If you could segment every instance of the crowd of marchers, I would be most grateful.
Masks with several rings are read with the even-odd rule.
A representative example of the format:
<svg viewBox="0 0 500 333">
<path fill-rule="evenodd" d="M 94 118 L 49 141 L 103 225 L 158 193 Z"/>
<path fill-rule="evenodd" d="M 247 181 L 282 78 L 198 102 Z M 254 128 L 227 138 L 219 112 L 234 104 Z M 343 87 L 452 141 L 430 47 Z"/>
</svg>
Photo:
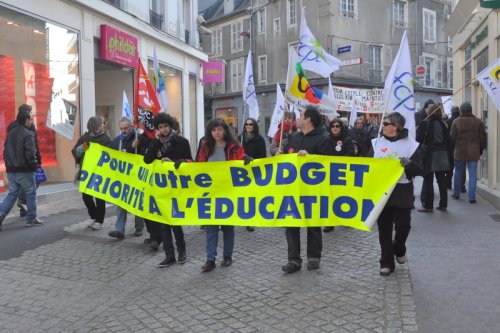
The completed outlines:
<svg viewBox="0 0 500 333">
<path fill-rule="evenodd" d="M 282 154 L 296 153 L 300 156 L 311 154 L 335 156 L 355 156 L 381 158 L 399 158 L 404 171 L 377 220 L 380 246 L 380 275 L 387 276 L 395 270 L 395 262 L 403 265 L 406 261 L 406 241 L 410 231 L 411 212 L 414 208 L 414 178 L 421 175 L 424 179 L 420 198 L 422 205 L 418 212 L 432 213 L 434 205 L 434 176 L 437 181 L 439 192 L 438 210 L 447 211 L 448 190 L 453 190 L 451 197 L 458 200 L 461 193 L 467 192 L 470 204 L 476 202 L 477 163 L 486 145 L 486 135 L 483 122 L 473 115 L 470 103 L 465 102 L 459 107 L 453 107 L 451 117 L 445 119 L 442 105 L 429 100 L 420 111 L 415 113 L 416 133 L 415 137 L 405 128 L 406 120 L 399 112 L 383 114 L 383 119 L 358 117 L 351 128 L 343 118 L 329 119 L 312 106 L 302 109 L 298 117 L 292 112 L 285 112 L 268 150 L 265 139 L 259 132 L 259 125 L 255 118 L 246 118 L 241 134 L 236 136 L 230 126 L 222 119 L 212 119 L 207 124 L 204 137 L 198 143 L 196 155 L 192 156 L 190 142 L 182 136 L 178 120 L 166 113 L 159 113 L 154 119 L 156 133 L 153 139 L 136 129 L 131 119 L 123 116 L 119 122 L 120 135 L 112 140 L 107 133 L 104 117 L 92 116 L 87 123 L 87 130 L 79 139 L 71 151 L 78 169 L 75 180 L 79 179 L 86 151 L 90 144 L 95 143 L 128 153 L 142 155 L 144 163 L 149 164 L 156 160 L 163 162 L 173 162 L 176 169 L 183 163 L 241 160 L 247 165 L 255 159 Z M 26 217 L 26 226 L 43 225 L 37 216 L 35 171 L 42 163 L 30 106 L 24 104 L 19 107 L 16 121 L 9 125 L 4 148 L 4 157 L 9 185 L 9 193 L 0 205 L 0 226 L 17 201 L 21 216 Z M 166 267 L 187 261 L 187 249 L 182 226 L 172 226 L 134 216 L 134 237 L 142 236 L 145 227 L 149 236 L 143 242 L 156 252 L 162 244 L 165 258 L 157 267 Z M 212 271 L 216 266 L 219 230 L 222 232 L 222 259 L 220 267 L 232 266 L 235 237 L 234 226 L 222 225 L 201 226 L 206 233 L 206 262 L 201 268 L 202 272 Z M 288 260 L 281 268 L 286 273 L 294 273 L 302 268 L 300 227 L 286 227 L 285 232 L 288 249 Z M 320 268 L 323 235 L 320 227 L 307 227 L 307 270 L 316 270 Z M 104 200 L 82 193 L 82 198 L 91 220 L 88 228 L 100 231 L 104 222 L 106 204 Z M 120 240 L 124 239 L 128 212 L 117 205 L 114 227 L 108 236 Z M 334 226 L 325 226 L 322 232 L 327 233 L 334 231 Z M 465 187 L 465 168 L 468 172 L 468 188 Z M 250 225 L 245 228 L 250 232 L 256 230 Z"/>
</svg>

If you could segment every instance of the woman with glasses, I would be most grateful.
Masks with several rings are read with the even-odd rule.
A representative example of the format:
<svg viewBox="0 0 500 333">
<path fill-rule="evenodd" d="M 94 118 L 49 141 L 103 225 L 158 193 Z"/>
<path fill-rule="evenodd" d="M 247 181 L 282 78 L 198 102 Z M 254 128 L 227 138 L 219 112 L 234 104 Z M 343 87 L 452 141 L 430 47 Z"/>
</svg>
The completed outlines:
<svg viewBox="0 0 500 333">
<path fill-rule="evenodd" d="M 388 277 L 395 269 L 394 256 L 399 264 L 404 264 L 406 260 L 406 240 L 410 231 L 411 211 L 414 207 L 414 193 L 413 178 L 423 174 L 423 154 L 418 143 L 408 135 L 408 129 L 404 128 L 405 119 L 399 112 L 393 112 L 386 115 L 383 120 L 381 137 L 372 140 L 372 149 L 369 155 L 378 158 L 399 159 L 404 171 L 377 220 L 379 236 L 379 242 L 381 247 L 380 268 L 380 275 Z M 396 233 L 393 240 L 393 225 Z"/>
<path fill-rule="evenodd" d="M 333 147 L 333 151 L 332 156 L 355 156 L 355 150 L 353 141 L 349 135 L 347 128 L 343 121 L 339 118 L 335 118 L 329 122 L 328 127 L 329 136 L 331 143 Z M 328 226 L 323 228 L 323 232 L 327 233 L 334 230 L 334 226 Z"/>
<path fill-rule="evenodd" d="M 83 134 L 78 140 L 72 151 L 78 170 L 76 180 L 79 180 L 81 168 L 82 167 L 86 149 L 89 147 L 89 143 L 96 143 L 107 147 L 111 143 L 111 139 L 105 131 L 105 121 L 103 117 L 99 116 L 95 116 L 88 119 L 87 126 L 88 131 Z M 87 209 L 90 217 L 93 221 L 87 227 L 96 230 L 100 230 L 104 221 L 105 213 L 105 201 L 82 192 L 82 198 Z"/>
<path fill-rule="evenodd" d="M 265 158 L 267 155 L 267 151 L 265 141 L 263 137 L 259 133 L 259 127 L 255 119 L 250 117 L 245 120 L 243 129 L 242 133 L 238 136 L 238 140 L 242 145 L 247 155 L 255 159 L 258 158 Z M 247 231 L 251 232 L 255 230 L 254 227 L 246 226 Z"/>
</svg>

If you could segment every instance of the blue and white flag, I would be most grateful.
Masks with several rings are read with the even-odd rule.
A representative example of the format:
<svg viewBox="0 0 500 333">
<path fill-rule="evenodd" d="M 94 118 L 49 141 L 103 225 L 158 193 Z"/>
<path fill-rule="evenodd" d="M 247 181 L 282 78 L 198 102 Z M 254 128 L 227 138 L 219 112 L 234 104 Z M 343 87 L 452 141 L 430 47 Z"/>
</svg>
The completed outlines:
<svg viewBox="0 0 500 333">
<path fill-rule="evenodd" d="M 259 109 L 257 97 L 255 89 L 253 74 L 252 60 L 251 55 L 251 51 L 249 51 L 246 65 L 244 81 L 243 90 L 243 99 L 249 107 L 249 117 L 253 118 L 258 120 L 259 114 Z"/>
<path fill-rule="evenodd" d="M 161 73 L 156 53 L 156 47 L 154 47 L 154 56 L 153 60 L 154 74 L 152 79 L 158 101 L 160 105 L 161 109 L 159 112 L 166 112 L 169 105 L 164 82 Z"/>
<path fill-rule="evenodd" d="M 328 77 L 331 73 L 340 69 L 341 61 L 326 52 L 321 46 L 318 40 L 313 35 L 307 25 L 305 15 L 305 7 L 302 7 L 302 13 L 300 31 L 300 38 L 299 45 L 297 49 L 297 52 L 303 68 L 306 70 L 314 72 L 324 77 Z"/>
<path fill-rule="evenodd" d="M 126 117 L 132 120 L 132 111 L 130 106 L 128 100 L 125 90 L 123 92 L 122 115 L 122 117 Z"/>
<path fill-rule="evenodd" d="M 280 87 L 279 83 L 277 83 L 276 92 L 276 102 L 273 113 L 271 119 L 270 126 L 268 131 L 267 136 L 273 138 L 275 134 L 278 130 L 279 123 L 282 121 L 284 113 L 285 106 L 285 102 L 283 94 Z"/>
<path fill-rule="evenodd" d="M 385 82 L 383 95 L 384 99 L 384 109 L 383 113 L 390 112 L 398 112 L 405 117 L 406 121 L 405 126 L 408 129 L 410 138 L 415 138 L 415 110 L 414 88 L 413 86 L 414 82 L 412 74 L 411 58 L 407 35 L 407 32 L 405 31 L 402 38 L 399 50 L 390 69 Z"/>
</svg>

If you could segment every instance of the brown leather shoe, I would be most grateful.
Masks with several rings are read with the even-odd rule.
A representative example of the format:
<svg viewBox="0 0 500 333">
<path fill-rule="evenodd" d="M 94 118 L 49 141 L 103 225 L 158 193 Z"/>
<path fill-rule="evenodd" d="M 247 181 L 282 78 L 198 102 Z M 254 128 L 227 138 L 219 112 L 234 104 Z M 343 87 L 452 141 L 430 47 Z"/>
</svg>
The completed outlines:
<svg viewBox="0 0 500 333">
<path fill-rule="evenodd" d="M 431 208 L 423 208 L 425 207 L 418 209 L 418 212 L 432 213 L 433 211 L 433 209 Z"/>
</svg>

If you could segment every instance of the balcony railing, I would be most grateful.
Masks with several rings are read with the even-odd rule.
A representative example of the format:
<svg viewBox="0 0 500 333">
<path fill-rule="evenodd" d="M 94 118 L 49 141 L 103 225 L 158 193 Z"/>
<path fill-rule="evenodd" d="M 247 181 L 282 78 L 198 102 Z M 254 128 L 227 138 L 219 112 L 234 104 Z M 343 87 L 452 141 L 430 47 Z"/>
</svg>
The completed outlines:
<svg viewBox="0 0 500 333">
<path fill-rule="evenodd" d="M 163 19 L 163 15 L 162 15 L 151 10 L 150 11 L 150 24 L 154 27 L 158 29 L 162 30 Z"/>
</svg>

